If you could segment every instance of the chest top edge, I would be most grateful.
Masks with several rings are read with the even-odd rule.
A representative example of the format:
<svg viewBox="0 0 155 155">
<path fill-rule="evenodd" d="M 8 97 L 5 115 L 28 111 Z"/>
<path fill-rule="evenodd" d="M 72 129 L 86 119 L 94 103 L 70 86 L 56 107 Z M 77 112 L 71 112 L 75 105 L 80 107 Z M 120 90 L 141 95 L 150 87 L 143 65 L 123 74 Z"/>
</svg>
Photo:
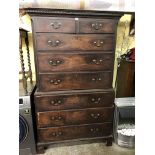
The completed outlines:
<svg viewBox="0 0 155 155">
<path fill-rule="evenodd" d="M 31 17 L 38 16 L 43 16 L 50 17 L 54 16 L 65 17 L 83 17 L 88 18 L 92 17 L 105 18 L 114 18 L 118 19 L 125 14 L 123 12 L 113 11 L 104 11 L 88 10 L 76 10 L 60 9 L 54 9 L 32 8 L 27 8 L 25 9 L 26 13 L 28 13 Z"/>
</svg>

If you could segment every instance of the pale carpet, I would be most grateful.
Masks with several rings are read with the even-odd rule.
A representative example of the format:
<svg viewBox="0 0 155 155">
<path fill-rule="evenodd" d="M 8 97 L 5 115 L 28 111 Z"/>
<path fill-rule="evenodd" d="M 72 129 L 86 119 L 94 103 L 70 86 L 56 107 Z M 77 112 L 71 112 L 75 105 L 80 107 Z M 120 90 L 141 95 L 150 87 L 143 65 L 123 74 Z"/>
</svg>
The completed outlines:
<svg viewBox="0 0 155 155">
<path fill-rule="evenodd" d="M 51 146 L 46 149 L 44 154 L 42 155 L 133 155 L 135 154 L 135 150 L 130 148 L 124 148 L 119 146 L 114 143 L 113 144 L 112 146 L 108 147 L 104 144 L 106 143 L 92 143 L 88 144 L 87 142 L 87 144 L 69 145 L 70 144 L 60 145 L 61 144 L 57 145 Z"/>
</svg>

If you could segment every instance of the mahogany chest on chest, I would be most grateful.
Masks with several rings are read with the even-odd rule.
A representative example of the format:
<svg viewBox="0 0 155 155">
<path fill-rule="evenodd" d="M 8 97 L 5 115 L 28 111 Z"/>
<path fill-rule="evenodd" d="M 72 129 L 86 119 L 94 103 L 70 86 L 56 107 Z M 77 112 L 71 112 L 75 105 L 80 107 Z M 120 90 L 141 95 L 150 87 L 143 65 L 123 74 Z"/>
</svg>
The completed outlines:
<svg viewBox="0 0 155 155">
<path fill-rule="evenodd" d="M 26 11 L 31 15 L 32 23 L 35 54 L 36 75 L 37 85 L 37 90 L 35 93 L 35 102 L 37 131 L 37 146 L 39 151 L 45 146 L 54 143 L 77 140 L 102 139 L 106 140 L 108 145 L 112 145 L 112 133 L 114 92 L 112 88 L 115 48 L 117 23 L 120 17 L 119 13 L 95 11 L 56 10 L 42 9 L 30 9 Z"/>
</svg>

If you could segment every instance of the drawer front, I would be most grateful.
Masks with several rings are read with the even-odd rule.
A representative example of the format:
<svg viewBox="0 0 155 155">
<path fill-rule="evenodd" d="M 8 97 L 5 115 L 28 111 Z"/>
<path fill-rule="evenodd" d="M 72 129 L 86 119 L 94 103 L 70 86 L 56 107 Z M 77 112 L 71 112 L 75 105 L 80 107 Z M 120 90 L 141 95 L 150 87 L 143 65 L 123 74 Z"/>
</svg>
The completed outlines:
<svg viewBox="0 0 155 155">
<path fill-rule="evenodd" d="M 39 76 L 40 84 L 38 85 L 39 89 L 39 91 L 43 91 L 44 92 L 48 91 L 67 90 L 75 90 L 80 89 L 78 90 L 87 89 L 101 89 L 112 88 L 112 72 L 108 71 L 106 72 L 92 72 L 70 73 L 66 73 L 44 74 L 40 74 Z"/>
<path fill-rule="evenodd" d="M 50 72 L 54 71 L 58 72 L 65 71 L 97 71 L 108 70 L 112 70 L 113 68 L 113 61 L 114 54 L 112 53 L 101 53 L 83 54 L 73 54 L 67 53 L 63 54 L 61 53 L 57 54 L 49 53 L 38 53 L 38 60 L 39 72 Z"/>
<path fill-rule="evenodd" d="M 94 108 L 90 109 L 76 110 L 70 110 L 58 111 L 40 112 L 37 113 L 37 124 L 39 128 L 44 127 L 60 126 L 69 125 L 78 125 L 83 124 L 96 123 L 111 122 L 113 118 L 113 107 L 108 107 L 110 108 Z"/>
<path fill-rule="evenodd" d="M 115 32 L 117 21 L 113 19 L 91 19 L 83 18 L 85 19 L 80 18 L 79 21 L 79 32 L 82 33 L 115 33 Z"/>
<path fill-rule="evenodd" d="M 35 96 L 35 103 L 36 111 L 45 111 L 58 110 L 76 109 L 87 108 L 104 107 L 110 107 L 113 105 L 114 101 L 114 92 L 112 91 L 108 91 L 110 92 L 100 92 L 84 94 L 79 94 L 57 95 L 51 95 Z"/>
<path fill-rule="evenodd" d="M 112 123 L 103 123 L 105 124 L 101 124 L 85 125 L 73 126 L 59 127 L 55 127 L 42 129 L 38 129 L 38 141 L 41 142 L 52 142 L 66 140 L 77 139 L 88 138 L 95 137 L 99 137 L 110 136 L 112 133 Z"/>
<path fill-rule="evenodd" d="M 37 49 L 40 50 L 88 50 L 92 51 L 97 50 L 114 50 L 115 40 L 114 35 L 106 34 L 105 35 L 101 34 L 90 34 L 92 35 L 85 34 L 81 35 L 67 34 L 58 34 L 46 33 L 40 34 L 42 33 L 37 33 L 36 35 L 37 45 Z"/>
<path fill-rule="evenodd" d="M 58 32 L 71 33 L 75 33 L 75 19 L 73 18 L 63 18 L 55 17 L 57 18 L 53 17 L 38 17 L 34 19 L 34 28 L 36 32 Z"/>
</svg>

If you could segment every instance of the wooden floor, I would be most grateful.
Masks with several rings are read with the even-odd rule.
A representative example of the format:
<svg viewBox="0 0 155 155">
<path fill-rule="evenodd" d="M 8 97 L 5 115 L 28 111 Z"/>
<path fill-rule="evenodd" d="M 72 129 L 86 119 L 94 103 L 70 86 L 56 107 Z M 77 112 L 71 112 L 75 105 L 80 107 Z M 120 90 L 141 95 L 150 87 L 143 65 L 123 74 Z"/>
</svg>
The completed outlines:
<svg viewBox="0 0 155 155">
<path fill-rule="evenodd" d="M 94 143 L 88 144 L 88 143 L 86 144 L 70 145 L 71 144 L 66 145 L 66 143 L 63 147 L 63 145 L 58 145 L 52 146 L 47 149 L 43 155 L 133 155 L 135 154 L 135 150 L 134 149 L 124 148 L 120 147 L 114 143 L 113 142 L 113 146 L 109 147 L 106 147 L 105 143 Z"/>
</svg>

